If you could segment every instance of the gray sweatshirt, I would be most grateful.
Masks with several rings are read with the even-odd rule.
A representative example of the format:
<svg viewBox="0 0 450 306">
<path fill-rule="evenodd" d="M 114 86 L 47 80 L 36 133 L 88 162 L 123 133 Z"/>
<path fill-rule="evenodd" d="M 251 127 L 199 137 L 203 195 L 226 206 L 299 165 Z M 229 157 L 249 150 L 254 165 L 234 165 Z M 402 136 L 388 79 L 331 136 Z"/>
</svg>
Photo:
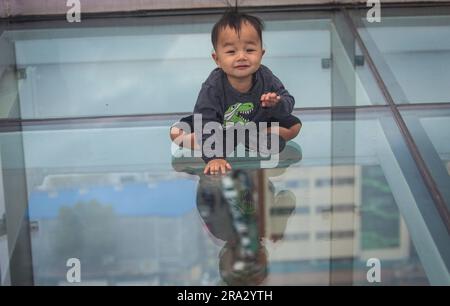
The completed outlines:
<svg viewBox="0 0 450 306">
<path fill-rule="evenodd" d="M 194 114 L 201 114 L 203 126 L 212 121 L 220 123 L 224 127 L 231 126 L 238 122 L 245 123 L 251 121 L 256 123 L 263 122 L 278 121 L 291 114 L 294 107 L 295 100 L 284 87 L 281 81 L 266 66 L 262 65 L 253 75 L 253 84 L 250 90 L 246 93 L 241 93 L 232 87 L 228 80 L 226 75 L 222 69 L 218 68 L 214 69 L 203 84 L 199 93 L 197 101 L 194 108 Z M 276 92 L 281 98 L 278 104 L 273 107 L 262 107 L 260 99 L 263 93 Z M 207 157 L 203 154 L 203 158 L 205 162 L 215 158 L 224 158 L 222 157 Z M 203 142 L 213 134 L 202 133 Z"/>
</svg>

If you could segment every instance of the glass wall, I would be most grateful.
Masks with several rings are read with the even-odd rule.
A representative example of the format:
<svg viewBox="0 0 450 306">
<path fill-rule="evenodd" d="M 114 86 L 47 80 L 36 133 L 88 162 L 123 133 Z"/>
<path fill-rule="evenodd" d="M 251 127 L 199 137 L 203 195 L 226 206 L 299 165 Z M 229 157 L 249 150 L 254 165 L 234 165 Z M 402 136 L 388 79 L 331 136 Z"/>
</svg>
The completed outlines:
<svg viewBox="0 0 450 306">
<path fill-rule="evenodd" d="M 0 35 L 0 166 L 0 268 L 2 284 L 67 285 L 78 282 L 71 267 L 80 267 L 81 284 L 88 285 L 394 285 L 450 285 L 449 186 L 448 114 L 445 61 L 445 10 L 383 10 L 380 25 L 365 23 L 364 10 L 295 11 L 251 12 L 265 19 L 263 62 L 279 77 L 296 100 L 294 115 L 303 120 L 301 132 L 276 158 L 276 164 L 255 158 L 231 158 L 233 170 L 226 176 L 203 176 L 204 163 L 199 157 L 176 155 L 181 152 L 169 139 L 169 127 L 193 109 L 201 84 L 215 66 L 211 56 L 210 29 L 220 15 L 210 14 L 160 17 L 88 19 L 77 26 L 55 20 L 4 24 Z M 374 282 L 368 273 L 373 260 L 380 262 L 380 280 Z"/>
<path fill-rule="evenodd" d="M 188 16 L 149 20 L 134 20 L 123 26 L 114 26 L 114 20 L 107 25 L 95 26 L 85 25 L 81 28 L 77 27 L 56 28 L 46 23 L 35 29 L 12 29 L 2 34 L 2 41 L 14 51 L 19 105 L 4 103 L 4 117 L 8 117 L 12 107 L 20 108 L 20 119 L 32 119 L 188 112 L 192 111 L 201 85 L 215 66 L 211 56 L 210 29 L 218 16 Z M 262 61 L 284 82 L 285 86 L 296 99 L 296 107 L 328 107 L 332 105 L 348 104 L 343 97 L 333 96 L 333 73 L 339 73 L 343 80 L 349 80 L 352 84 L 343 84 L 363 98 L 357 100 L 360 105 L 384 104 L 380 99 L 374 100 L 366 96 L 370 82 L 363 81 L 359 78 L 371 78 L 367 73 L 367 68 L 362 65 L 355 68 L 345 51 L 330 14 L 322 13 L 311 19 L 295 13 L 265 13 L 260 15 L 266 22 L 266 29 L 263 36 L 264 47 L 267 51 Z"/>
</svg>

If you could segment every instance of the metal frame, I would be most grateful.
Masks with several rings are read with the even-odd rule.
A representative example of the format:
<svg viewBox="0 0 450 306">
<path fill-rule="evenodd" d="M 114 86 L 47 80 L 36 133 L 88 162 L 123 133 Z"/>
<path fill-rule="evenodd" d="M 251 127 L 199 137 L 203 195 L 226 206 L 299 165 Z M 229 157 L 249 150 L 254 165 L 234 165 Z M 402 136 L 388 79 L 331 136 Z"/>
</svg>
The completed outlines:
<svg viewBox="0 0 450 306">
<path fill-rule="evenodd" d="M 389 133 L 384 133 L 386 137 L 384 141 L 386 145 L 377 146 L 377 155 L 383 156 L 383 161 L 380 165 L 386 178 L 389 182 L 389 186 L 394 186 L 391 189 L 399 209 L 408 227 L 411 239 L 414 243 L 415 249 L 421 259 L 421 261 L 431 285 L 448 285 L 450 282 L 450 252 L 449 235 L 443 222 L 437 222 L 440 217 L 439 213 L 435 206 L 432 198 L 423 182 L 414 160 L 408 152 L 408 148 L 404 145 L 398 145 L 399 142 L 404 142 L 400 130 L 396 128 L 396 123 L 393 117 L 380 119 L 380 126 L 385 131 L 389 131 Z M 404 178 L 399 180 L 399 173 Z"/>
<path fill-rule="evenodd" d="M 342 159 L 345 159 L 346 163 L 353 165 L 355 161 L 356 109 L 356 88 L 355 59 L 355 42 L 354 37 L 348 34 L 349 30 L 344 15 L 339 11 L 333 14 L 330 30 L 331 64 L 331 175 L 330 179 L 333 180 L 340 176 L 335 167 L 340 164 Z M 339 267 L 343 259 L 334 256 L 339 253 L 339 243 L 330 238 L 330 248 L 329 279 L 330 285 L 349 284 L 353 282 L 353 263 L 345 273 L 341 272 Z M 330 216 L 330 230 L 331 234 L 335 230 L 337 221 L 339 214 L 335 215 L 332 209 Z M 332 208 L 338 199 L 335 188 L 331 188 L 330 200 L 329 201 Z M 359 237 L 356 234 L 352 239 L 350 248 L 352 252 L 358 242 Z M 346 121 L 344 122 L 336 119 L 342 117 L 342 112 L 340 112 L 340 107 L 346 107 Z M 351 223 L 355 226 L 355 216 L 354 214 Z M 352 196 L 355 197 L 355 192 L 352 192 Z M 353 257 L 349 261 L 354 262 Z M 352 231 L 356 232 L 354 226 Z M 357 202 L 354 198 L 352 202 Z"/>
<path fill-rule="evenodd" d="M 1 167 L 0 173 L 3 177 L 5 204 L 5 227 L 8 244 L 9 254 L 9 271 L 7 271 L 11 285 L 34 285 L 30 222 L 28 215 L 28 196 L 24 163 L 24 158 L 23 137 L 21 133 L 8 134 L 8 146 L 1 146 L 0 149 L 1 160 L 3 165 L 12 165 L 9 167 Z M 19 121 L 14 128 L 17 131 L 22 131 L 22 122 Z M 10 61 L 15 62 L 15 55 L 13 51 Z M 7 24 L 1 23 L 2 27 L 8 28 Z M 20 105 L 18 105 L 18 110 L 20 115 Z"/>
<path fill-rule="evenodd" d="M 369 66 L 386 101 L 395 119 L 396 124 L 400 130 L 412 156 L 417 166 L 426 186 L 446 226 L 448 232 L 450 233 L 450 213 L 448 209 L 449 206 L 446 202 L 423 158 L 411 134 L 411 133 L 401 115 L 379 71 L 374 62 L 370 53 L 359 34 L 356 27 L 355 23 L 346 9 L 343 10 L 353 34 L 363 54 L 367 61 Z"/>
<path fill-rule="evenodd" d="M 84 13 L 82 17 L 88 19 L 109 18 L 140 17 L 175 16 L 192 15 L 198 15 L 219 14 L 223 12 L 223 7 L 215 8 L 174 9 L 142 10 L 123 12 L 111 12 L 89 13 Z M 240 11 L 263 12 L 313 12 L 317 12 L 331 10 L 338 10 L 342 8 L 361 9 L 367 9 L 366 3 L 340 3 L 330 4 L 282 5 L 260 6 L 245 6 L 244 2 L 244 6 L 240 7 Z M 417 8 L 450 7 L 450 0 L 443 2 L 415 2 L 383 3 L 381 7 L 392 9 Z M 0 18 L 0 20 L 6 20 L 10 22 L 48 21 L 53 20 L 60 20 L 65 18 L 64 14 L 53 14 L 51 15 L 34 15 L 16 16 L 5 18 Z"/>
</svg>

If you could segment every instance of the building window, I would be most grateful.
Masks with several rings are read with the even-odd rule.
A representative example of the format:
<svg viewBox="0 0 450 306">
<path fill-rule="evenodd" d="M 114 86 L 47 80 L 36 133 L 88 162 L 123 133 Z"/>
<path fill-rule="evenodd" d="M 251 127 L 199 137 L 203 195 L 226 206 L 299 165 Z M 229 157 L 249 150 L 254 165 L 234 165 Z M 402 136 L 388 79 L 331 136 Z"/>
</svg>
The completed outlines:
<svg viewBox="0 0 450 306">
<path fill-rule="evenodd" d="M 333 178 L 317 179 L 315 182 L 315 186 L 318 187 L 338 186 L 347 185 L 354 185 L 354 178 L 352 177 L 342 177 L 340 178 Z"/>
<path fill-rule="evenodd" d="M 354 231 L 337 231 L 333 232 L 322 232 L 316 233 L 316 239 L 319 240 L 341 239 L 346 239 L 353 238 L 354 236 Z"/>
</svg>

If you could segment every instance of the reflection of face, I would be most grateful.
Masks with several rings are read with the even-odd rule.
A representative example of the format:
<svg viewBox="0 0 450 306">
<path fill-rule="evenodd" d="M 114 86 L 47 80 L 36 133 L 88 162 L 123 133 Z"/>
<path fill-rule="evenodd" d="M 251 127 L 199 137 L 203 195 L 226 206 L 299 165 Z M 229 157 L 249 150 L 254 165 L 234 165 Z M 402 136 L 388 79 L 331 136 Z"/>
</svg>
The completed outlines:
<svg viewBox="0 0 450 306">
<path fill-rule="evenodd" d="M 219 32 L 217 44 L 215 53 L 213 53 L 213 57 L 216 63 L 227 74 L 229 81 L 251 79 L 252 75 L 260 68 L 262 57 L 265 51 L 262 48 L 261 41 L 257 32 L 253 26 L 246 22 L 241 23 L 241 29 L 239 34 L 233 29 L 227 26 Z"/>
<path fill-rule="evenodd" d="M 229 285 L 243 286 L 248 285 L 260 285 L 266 278 L 268 273 L 267 262 L 267 250 L 261 245 L 254 257 L 250 260 L 243 260 L 236 256 L 239 252 L 236 248 L 228 243 L 223 248 L 219 256 L 220 258 L 219 269 L 222 279 Z"/>
</svg>

